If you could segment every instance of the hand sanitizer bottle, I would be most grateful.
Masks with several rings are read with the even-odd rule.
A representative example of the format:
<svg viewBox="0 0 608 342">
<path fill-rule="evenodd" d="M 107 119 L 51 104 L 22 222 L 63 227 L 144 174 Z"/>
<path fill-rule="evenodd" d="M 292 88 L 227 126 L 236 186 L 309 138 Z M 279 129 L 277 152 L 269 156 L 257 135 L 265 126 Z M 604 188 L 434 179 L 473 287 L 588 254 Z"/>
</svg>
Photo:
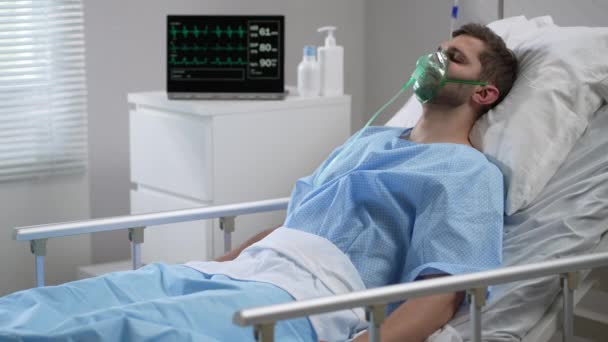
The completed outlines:
<svg viewBox="0 0 608 342">
<path fill-rule="evenodd" d="M 320 90 L 320 70 L 316 58 L 316 50 L 315 46 L 305 46 L 304 49 L 303 59 L 298 66 L 298 72 L 297 83 L 299 95 L 305 97 L 319 96 Z"/>
<path fill-rule="evenodd" d="M 321 96 L 339 96 L 344 94 L 344 67 L 343 63 L 344 57 L 343 47 L 336 45 L 336 41 L 334 37 L 334 32 L 337 27 L 329 26 L 318 28 L 318 32 L 327 32 L 327 35 L 325 39 L 325 45 L 318 49 L 318 55 L 321 77 Z"/>
</svg>

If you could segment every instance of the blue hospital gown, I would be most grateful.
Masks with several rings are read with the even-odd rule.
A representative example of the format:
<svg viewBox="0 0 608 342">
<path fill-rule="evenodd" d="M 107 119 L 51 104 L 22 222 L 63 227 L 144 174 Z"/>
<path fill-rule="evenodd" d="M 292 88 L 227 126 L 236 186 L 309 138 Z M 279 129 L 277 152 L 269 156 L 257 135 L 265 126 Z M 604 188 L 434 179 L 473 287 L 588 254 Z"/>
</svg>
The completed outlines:
<svg viewBox="0 0 608 342">
<path fill-rule="evenodd" d="M 497 167 L 489 162 L 481 152 L 465 145 L 448 143 L 418 144 L 399 137 L 408 130 L 384 127 L 371 127 L 366 129 L 351 148 L 335 162 L 331 163 L 342 148 L 338 148 L 312 175 L 298 180 L 292 193 L 285 226 L 318 235 L 329 240 L 350 258 L 367 288 L 413 281 L 423 274 L 459 274 L 495 268 L 501 264 L 504 200 L 502 175 Z M 315 178 L 328 166 L 320 183 L 313 184 Z"/>
</svg>

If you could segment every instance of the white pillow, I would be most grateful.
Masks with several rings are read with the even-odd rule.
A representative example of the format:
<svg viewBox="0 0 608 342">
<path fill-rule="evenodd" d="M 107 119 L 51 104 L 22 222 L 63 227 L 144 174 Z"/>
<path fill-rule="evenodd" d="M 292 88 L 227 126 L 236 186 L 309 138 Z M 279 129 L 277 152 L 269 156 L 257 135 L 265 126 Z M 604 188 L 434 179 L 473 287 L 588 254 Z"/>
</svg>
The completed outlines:
<svg viewBox="0 0 608 342">
<path fill-rule="evenodd" d="M 518 57 L 520 68 L 517 79 L 511 91 L 501 104 L 477 121 L 470 135 L 473 145 L 481 150 L 500 167 L 506 177 L 507 198 L 505 212 L 509 215 L 530 204 L 555 173 L 587 126 L 589 118 L 602 104 L 602 83 L 608 76 L 608 63 L 604 60 L 608 52 L 608 28 L 568 27 L 559 27 L 542 20 L 536 20 L 537 28 L 510 34 L 506 42 Z"/>
<path fill-rule="evenodd" d="M 554 25 L 551 17 L 546 16 L 527 20 L 522 16 L 500 20 L 487 25 L 501 36 L 518 57 L 520 70 L 516 81 L 508 96 L 496 107 L 479 120 L 472 129 L 470 138 L 474 146 L 484 152 L 490 160 L 499 166 L 505 176 L 506 194 L 505 212 L 509 215 L 526 206 L 536 197 L 556 171 L 587 126 L 589 116 L 599 108 L 603 99 L 608 99 L 608 64 L 604 59 L 608 54 L 608 28 L 560 27 Z M 413 127 L 421 115 L 422 109 L 413 96 L 387 125 L 406 123 L 406 127 Z"/>
<path fill-rule="evenodd" d="M 402 108 L 385 124 L 386 126 L 397 127 L 403 127 L 407 128 L 414 127 L 418 121 L 422 114 L 422 105 L 413 94 Z"/>
</svg>

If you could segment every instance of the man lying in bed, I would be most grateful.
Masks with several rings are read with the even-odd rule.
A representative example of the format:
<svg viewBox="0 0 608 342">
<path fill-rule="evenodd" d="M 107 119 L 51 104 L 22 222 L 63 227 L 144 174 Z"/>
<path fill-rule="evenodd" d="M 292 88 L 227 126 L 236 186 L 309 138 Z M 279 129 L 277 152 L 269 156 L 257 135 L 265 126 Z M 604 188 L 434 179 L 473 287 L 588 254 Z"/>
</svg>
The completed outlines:
<svg viewBox="0 0 608 342">
<path fill-rule="evenodd" d="M 263 232 L 216 262 L 192 262 L 185 265 L 152 264 L 135 271 L 116 273 L 57 286 L 19 292 L 0 299 L 0 337 L 111 340 L 152 339 L 218 341 L 244 341 L 253 339 L 252 329 L 236 327 L 231 322 L 233 313 L 242 308 L 280 303 L 411 281 L 424 278 L 478 271 L 499 266 L 502 252 L 503 179 L 498 169 L 469 144 L 469 133 L 476 119 L 504 98 L 514 81 L 517 62 L 499 37 L 483 26 L 466 24 L 439 48 L 449 58 L 448 77 L 453 79 L 488 82 L 484 85 L 447 83 L 429 98 L 429 89 L 420 89 L 415 93 L 425 101 L 422 118 L 413 129 L 375 127 L 366 129 L 358 139 L 350 139 L 345 153 L 339 148 L 311 176 L 298 180 L 293 191 L 284 227 Z M 461 292 L 409 300 L 389 307 L 390 315 L 382 327 L 383 341 L 422 341 L 452 317 L 462 300 Z M 345 311 L 279 322 L 274 330 L 278 341 L 344 340 L 364 327 L 361 310 Z M 357 340 L 368 340 L 363 334 Z"/>
</svg>

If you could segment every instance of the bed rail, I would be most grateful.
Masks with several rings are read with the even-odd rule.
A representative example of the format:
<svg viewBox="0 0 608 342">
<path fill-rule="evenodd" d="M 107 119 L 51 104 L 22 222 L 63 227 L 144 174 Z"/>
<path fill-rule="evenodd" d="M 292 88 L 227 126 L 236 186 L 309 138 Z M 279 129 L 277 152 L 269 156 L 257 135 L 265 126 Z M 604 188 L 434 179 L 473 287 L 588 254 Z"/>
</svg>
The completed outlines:
<svg viewBox="0 0 608 342">
<path fill-rule="evenodd" d="M 30 249 L 35 256 L 36 270 L 36 287 L 44 286 L 44 258 L 46 254 L 46 243 L 47 239 L 98 232 L 128 229 L 131 243 L 131 250 L 133 269 L 141 267 L 140 248 L 144 235 L 144 228 L 165 224 L 219 218 L 220 222 L 220 227 L 224 232 L 224 248 L 227 253 L 231 248 L 231 235 L 235 228 L 234 220 L 235 216 L 287 209 L 289 197 L 274 199 L 226 205 L 204 207 L 171 211 L 115 217 L 51 224 L 47 224 L 14 228 L 13 239 L 19 241 L 30 241 Z"/>
<path fill-rule="evenodd" d="M 573 294 L 578 285 L 578 271 L 597 267 L 608 266 L 608 253 L 598 253 L 524 265 L 507 267 L 489 271 L 426 280 L 403 284 L 284 304 L 241 310 L 234 315 L 234 323 L 240 325 L 254 325 L 256 340 L 265 342 L 273 340 L 275 321 L 333 311 L 363 307 L 370 325 L 369 332 L 371 341 L 380 341 L 380 326 L 384 320 L 385 307 L 389 303 L 429 295 L 449 292 L 466 291 L 470 309 L 473 341 L 481 341 L 481 309 L 484 304 L 487 286 L 552 275 L 560 275 L 564 302 L 563 340 L 570 342 L 573 338 Z M 128 229 L 132 247 L 133 269 L 140 267 L 139 245 L 143 242 L 144 228 L 163 224 L 220 218 L 220 228 L 224 230 L 226 251 L 231 248 L 231 234 L 234 230 L 234 217 L 241 215 L 287 209 L 289 197 L 269 200 L 144 214 L 14 228 L 13 238 L 18 241 L 30 241 L 31 252 L 36 255 L 36 286 L 44 286 L 44 257 L 46 253 L 46 239 L 97 232 Z"/>
<path fill-rule="evenodd" d="M 578 270 L 591 269 L 608 265 L 608 253 L 591 254 L 523 265 L 506 267 L 488 271 L 432 279 L 343 294 L 334 296 L 242 310 L 236 313 L 233 318 L 234 323 L 242 326 L 253 325 L 257 340 L 265 342 L 273 341 L 273 328 L 276 321 L 317 314 L 361 307 L 365 308 L 369 329 L 370 341 L 380 341 L 380 326 L 384 319 L 385 308 L 388 303 L 401 301 L 405 299 L 443 293 L 466 291 L 467 297 L 470 307 L 470 315 L 473 341 L 477 342 L 481 341 L 481 309 L 485 303 L 487 286 L 553 275 L 560 275 L 563 297 L 563 341 L 573 342 L 573 294 L 578 285 Z"/>
</svg>

